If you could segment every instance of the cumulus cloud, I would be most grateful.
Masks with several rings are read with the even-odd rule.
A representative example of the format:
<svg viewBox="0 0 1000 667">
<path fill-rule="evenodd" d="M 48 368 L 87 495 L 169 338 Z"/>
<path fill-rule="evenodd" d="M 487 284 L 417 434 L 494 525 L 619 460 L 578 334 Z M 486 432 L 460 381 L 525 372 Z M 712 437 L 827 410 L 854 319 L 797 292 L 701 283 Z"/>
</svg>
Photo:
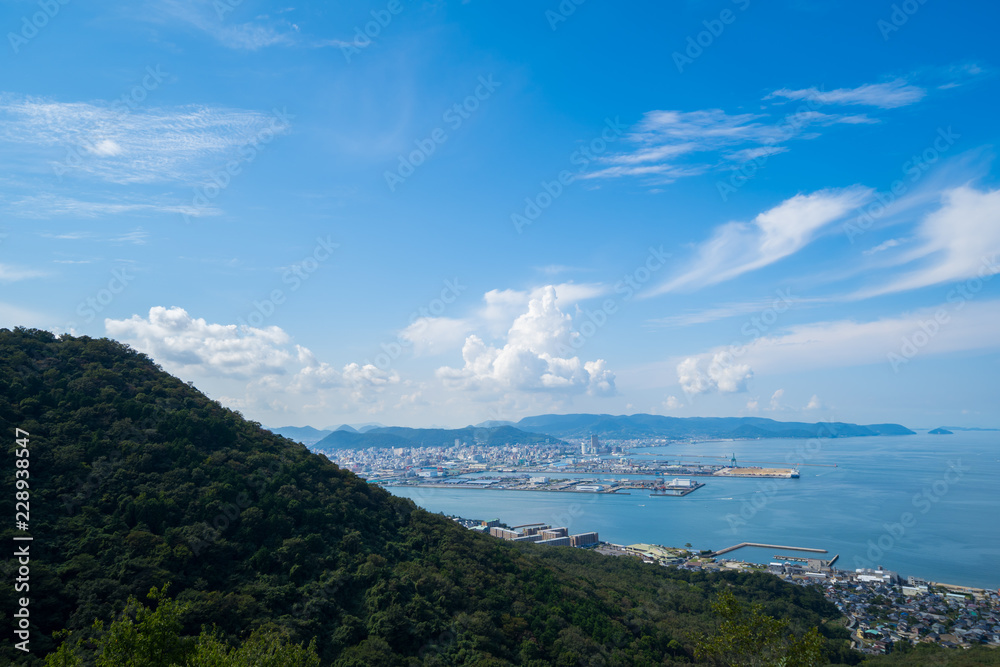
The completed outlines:
<svg viewBox="0 0 1000 667">
<path fill-rule="evenodd" d="M 749 365 L 736 362 L 729 351 L 723 350 L 710 356 L 690 357 L 683 360 L 677 365 L 678 380 L 684 392 L 690 395 L 703 394 L 715 391 L 722 393 L 736 393 L 746 391 L 747 383 L 753 376 L 753 371 Z"/>
<path fill-rule="evenodd" d="M 284 374 L 292 355 L 286 347 L 290 340 L 289 336 L 278 327 L 257 328 L 207 323 L 203 318 L 193 318 L 184 309 L 177 307 L 167 308 L 159 306 L 150 309 L 148 319 L 135 314 L 128 320 L 107 319 L 104 325 L 109 336 L 133 343 L 134 347 L 147 354 L 158 362 L 183 372 L 193 371 L 208 375 L 219 375 L 246 378 L 259 374 Z"/>
<path fill-rule="evenodd" d="M 822 404 L 818 396 L 814 394 L 804 409 L 809 410 L 816 410 L 822 408 Z"/>
<path fill-rule="evenodd" d="M 663 406 L 668 410 L 674 410 L 679 408 L 683 405 L 676 396 L 670 395 L 665 400 Z"/>
<path fill-rule="evenodd" d="M 797 252 L 811 242 L 825 227 L 847 215 L 870 197 L 872 190 L 859 186 L 842 189 L 827 189 L 808 194 L 799 194 L 758 215 L 750 223 L 732 222 L 717 228 L 710 239 L 701 244 L 688 270 L 652 291 L 650 295 L 719 283 L 771 264 Z"/>
<path fill-rule="evenodd" d="M 463 368 L 440 367 L 436 375 L 450 387 L 489 393 L 515 391 L 575 394 L 608 395 L 615 393 L 615 374 L 606 368 L 605 360 L 583 361 L 573 353 L 581 339 L 572 327 L 572 317 L 560 309 L 556 286 L 549 285 L 528 299 L 527 311 L 518 316 L 507 331 L 505 343 L 501 346 L 490 345 L 475 333 L 467 337 L 462 349 Z"/>
<path fill-rule="evenodd" d="M 355 403 L 370 404 L 377 401 L 385 389 L 401 383 L 398 374 L 379 369 L 370 364 L 349 363 L 340 368 L 318 360 L 308 348 L 292 344 L 290 336 L 277 326 L 263 328 L 208 323 L 202 318 L 195 318 L 179 307 L 167 308 L 158 306 L 150 309 L 148 317 L 135 316 L 122 320 L 106 319 L 104 325 L 109 336 L 125 341 L 151 357 L 169 371 L 181 376 L 199 376 L 207 378 L 249 380 L 248 395 L 263 394 L 271 398 L 258 399 L 272 409 L 276 403 L 274 397 L 284 393 L 315 395 L 322 402 L 324 392 L 332 391 Z"/>
</svg>

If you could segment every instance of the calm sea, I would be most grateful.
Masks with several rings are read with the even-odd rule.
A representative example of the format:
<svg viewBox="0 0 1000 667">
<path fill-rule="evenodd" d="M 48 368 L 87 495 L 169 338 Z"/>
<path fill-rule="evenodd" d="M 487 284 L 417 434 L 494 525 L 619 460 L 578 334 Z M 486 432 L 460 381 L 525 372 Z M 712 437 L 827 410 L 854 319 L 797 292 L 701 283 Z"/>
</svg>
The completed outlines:
<svg viewBox="0 0 1000 667">
<path fill-rule="evenodd" d="M 430 511 L 478 519 L 499 519 L 511 525 L 539 522 L 568 527 L 572 533 L 598 531 L 602 540 L 621 544 L 646 543 L 717 550 L 743 541 L 825 549 L 840 556 L 837 566 L 843 569 L 878 566 L 934 581 L 992 588 L 1000 588 L 1000 432 L 957 432 L 953 435 L 928 435 L 810 440 L 773 440 L 710 442 L 634 450 L 661 458 L 701 456 L 736 457 L 738 461 L 799 464 L 801 478 L 773 480 L 698 478 L 707 485 L 684 498 L 570 493 L 431 489 L 395 487 L 390 492 L 410 499 Z M 744 547 L 727 556 L 754 562 L 771 562 L 777 550 Z"/>
</svg>

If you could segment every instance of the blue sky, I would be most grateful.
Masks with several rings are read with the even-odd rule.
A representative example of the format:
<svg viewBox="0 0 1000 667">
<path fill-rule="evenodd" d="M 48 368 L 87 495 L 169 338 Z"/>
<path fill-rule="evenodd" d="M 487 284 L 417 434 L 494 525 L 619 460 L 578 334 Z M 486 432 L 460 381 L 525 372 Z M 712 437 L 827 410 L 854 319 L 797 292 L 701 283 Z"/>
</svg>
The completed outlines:
<svg viewBox="0 0 1000 667">
<path fill-rule="evenodd" d="M 991 3 L 716 0 L 622 5 L 606 3 L 367 2 L 278 4 L 246 0 L 81 3 L 0 1 L 4 74 L 0 91 L 0 324 L 122 339 L 227 405 L 267 425 L 360 423 L 451 426 L 551 412 L 659 413 L 680 416 L 756 415 L 782 419 L 999 427 L 996 378 L 1000 363 L 1000 197 L 995 160 L 999 9 Z"/>
</svg>

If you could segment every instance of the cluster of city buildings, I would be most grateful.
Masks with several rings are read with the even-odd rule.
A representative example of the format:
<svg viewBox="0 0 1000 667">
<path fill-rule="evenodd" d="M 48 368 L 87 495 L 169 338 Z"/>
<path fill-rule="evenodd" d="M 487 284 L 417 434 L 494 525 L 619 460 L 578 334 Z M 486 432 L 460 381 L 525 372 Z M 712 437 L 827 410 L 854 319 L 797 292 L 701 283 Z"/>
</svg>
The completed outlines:
<svg viewBox="0 0 1000 667">
<path fill-rule="evenodd" d="M 819 585 L 827 598 L 847 617 L 853 647 L 865 653 L 879 654 L 892 652 L 895 644 L 903 641 L 913 644 L 924 642 L 935 643 L 947 648 L 972 646 L 982 644 L 1000 647 L 1000 591 L 928 582 L 915 577 L 902 578 L 898 573 L 890 570 L 862 568 L 853 570 L 843 570 L 820 564 L 825 562 L 811 559 L 804 563 L 773 562 L 766 566 L 727 560 L 710 563 L 687 563 L 681 567 L 698 570 L 727 569 L 764 569 L 787 581 L 802 585 Z"/>
<path fill-rule="evenodd" d="M 452 517 L 456 521 L 470 529 L 482 531 L 500 539 L 558 546 L 588 546 L 607 556 L 637 557 L 648 563 L 699 571 L 741 570 L 746 571 L 766 571 L 790 583 L 821 586 L 825 596 L 847 617 L 847 627 L 851 631 L 852 647 L 870 654 L 889 653 L 898 642 L 930 642 L 946 647 L 968 647 L 981 644 L 1000 647 L 1000 591 L 928 582 L 915 577 L 903 578 L 896 572 L 881 568 L 845 570 L 835 568 L 832 561 L 810 558 L 779 559 L 766 565 L 716 557 L 709 551 L 697 553 L 687 548 L 676 548 L 650 544 L 617 545 L 599 541 L 597 532 L 568 535 L 567 528 L 538 524 L 528 524 L 511 528 L 496 520 L 488 522 Z"/>
<path fill-rule="evenodd" d="M 488 446 L 458 442 L 450 447 L 371 448 L 360 450 L 350 450 L 346 449 L 325 451 L 325 455 L 342 467 L 370 480 L 400 479 L 428 477 L 446 477 L 467 473 L 515 469 L 527 467 L 549 467 L 578 455 L 578 450 L 555 444 L 534 444 L 499 446 Z"/>
<path fill-rule="evenodd" d="M 500 539 L 516 542 L 530 542 L 543 545 L 581 547 L 591 546 L 599 543 L 599 537 L 597 532 L 590 532 L 570 535 L 566 527 L 554 527 L 542 523 L 528 524 L 512 527 L 502 523 L 498 520 L 486 521 L 471 520 L 453 516 L 452 519 L 469 529 L 483 532 Z"/>
<path fill-rule="evenodd" d="M 1000 646 L 1000 596 L 997 591 L 933 584 L 910 576 L 907 581 L 872 578 L 859 569 L 855 577 L 841 575 L 823 585 L 825 594 L 848 618 L 856 648 L 869 653 L 891 652 L 895 643 L 906 641 L 910 643 L 931 642 L 947 647 L 965 647 L 981 644 Z"/>
</svg>

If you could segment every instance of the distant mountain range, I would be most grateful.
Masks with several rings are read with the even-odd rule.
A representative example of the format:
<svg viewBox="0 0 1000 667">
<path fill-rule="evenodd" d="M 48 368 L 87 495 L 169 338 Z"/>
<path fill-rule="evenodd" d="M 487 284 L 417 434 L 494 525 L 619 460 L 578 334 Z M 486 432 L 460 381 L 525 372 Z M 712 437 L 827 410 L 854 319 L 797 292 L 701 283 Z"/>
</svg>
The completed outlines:
<svg viewBox="0 0 1000 667">
<path fill-rule="evenodd" d="M 580 438 L 596 434 L 600 437 L 611 439 L 662 437 L 674 439 L 703 438 L 733 438 L 737 439 L 776 438 L 848 437 L 887 435 L 911 435 L 916 432 L 897 424 L 877 424 L 864 426 L 837 422 L 825 423 L 779 422 L 771 419 L 750 417 L 716 418 L 681 418 L 644 414 L 614 416 L 605 414 L 570 414 L 566 415 L 543 415 L 525 418 L 514 424 L 518 429 L 535 433 L 543 433 L 563 438 Z"/>
<path fill-rule="evenodd" d="M 366 425 L 359 430 L 345 424 L 335 429 L 320 430 L 309 427 L 281 427 L 271 431 L 319 450 L 344 449 L 363 449 L 375 447 L 451 446 L 456 441 L 486 445 L 531 444 L 546 442 L 562 442 L 561 438 L 585 438 L 595 434 L 604 439 L 639 439 L 643 438 L 692 439 L 728 439 L 850 437 L 889 435 L 911 435 L 915 432 L 898 424 L 860 425 L 836 422 L 826 423 L 781 422 L 765 418 L 747 417 L 721 418 L 680 418 L 646 414 L 622 415 L 571 414 L 567 415 L 543 415 L 524 418 L 517 423 L 492 421 L 459 429 L 428 429 Z"/>
<path fill-rule="evenodd" d="M 268 428 L 271 432 L 308 446 L 314 445 L 335 431 L 344 431 L 350 433 L 363 433 L 383 426 L 382 424 L 369 424 L 354 426 L 343 424 L 338 427 L 330 427 L 320 430 L 310 426 L 299 427 L 291 426 Z"/>
<path fill-rule="evenodd" d="M 529 433 L 510 426 L 488 427 L 484 428 L 470 426 L 460 429 L 424 429 L 401 427 L 391 427 L 375 428 L 362 433 L 353 430 L 335 430 L 311 446 L 315 450 L 383 448 L 398 447 L 434 447 L 453 446 L 456 440 L 463 443 L 490 446 L 545 443 L 562 444 L 560 439 L 545 434 Z"/>
</svg>

